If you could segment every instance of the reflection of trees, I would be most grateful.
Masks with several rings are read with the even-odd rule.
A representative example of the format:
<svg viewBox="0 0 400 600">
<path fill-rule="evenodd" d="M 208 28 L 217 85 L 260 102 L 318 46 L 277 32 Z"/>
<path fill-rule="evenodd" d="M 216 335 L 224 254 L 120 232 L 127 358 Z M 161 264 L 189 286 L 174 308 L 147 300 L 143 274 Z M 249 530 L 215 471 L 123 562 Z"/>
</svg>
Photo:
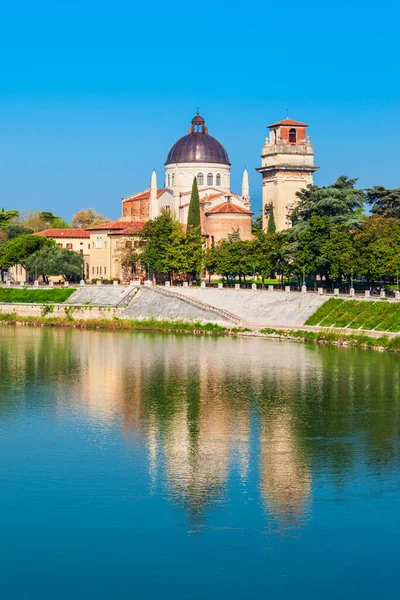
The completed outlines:
<svg viewBox="0 0 400 600">
<path fill-rule="evenodd" d="M 15 409 L 15 398 L 30 403 L 40 401 L 32 392 L 51 381 L 55 392 L 65 384 L 77 379 L 79 380 L 81 363 L 71 343 L 74 331 L 65 331 L 49 328 L 41 329 L 33 328 L 3 327 L 1 333 L 0 349 L 1 383 L 0 405 L 4 410 Z M 54 392 L 54 397 L 58 396 Z"/>
</svg>

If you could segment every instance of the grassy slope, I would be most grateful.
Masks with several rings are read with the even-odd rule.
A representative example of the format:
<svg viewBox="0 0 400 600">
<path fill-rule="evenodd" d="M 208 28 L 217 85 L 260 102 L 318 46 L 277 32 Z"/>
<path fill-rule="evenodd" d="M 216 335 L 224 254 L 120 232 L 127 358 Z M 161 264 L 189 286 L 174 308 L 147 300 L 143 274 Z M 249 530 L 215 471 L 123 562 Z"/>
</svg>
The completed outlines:
<svg viewBox="0 0 400 600">
<path fill-rule="evenodd" d="M 69 297 L 75 290 L 74 288 L 42 289 L 30 289 L 0 288 L 0 303 L 61 303 L 68 299 Z"/>
<path fill-rule="evenodd" d="M 395 332 L 400 332 L 400 303 L 391 303 L 381 300 L 369 301 L 331 299 L 323 305 L 306 321 L 305 325 L 308 325 L 343 328 L 347 327 L 353 329 L 371 330 Z"/>
</svg>

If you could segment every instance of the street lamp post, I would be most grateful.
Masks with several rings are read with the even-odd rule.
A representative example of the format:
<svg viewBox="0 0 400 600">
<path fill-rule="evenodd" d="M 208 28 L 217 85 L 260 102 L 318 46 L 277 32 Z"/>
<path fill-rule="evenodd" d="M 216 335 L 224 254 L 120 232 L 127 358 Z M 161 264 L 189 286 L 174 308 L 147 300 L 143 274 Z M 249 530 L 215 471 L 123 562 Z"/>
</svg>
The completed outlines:
<svg viewBox="0 0 400 600">
<path fill-rule="evenodd" d="M 305 266 L 303 266 L 303 286 L 304 288 L 306 284 L 305 281 Z"/>
<path fill-rule="evenodd" d="M 354 285 L 353 287 L 353 267 L 351 270 L 351 287 L 353 290 Z"/>
</svg>

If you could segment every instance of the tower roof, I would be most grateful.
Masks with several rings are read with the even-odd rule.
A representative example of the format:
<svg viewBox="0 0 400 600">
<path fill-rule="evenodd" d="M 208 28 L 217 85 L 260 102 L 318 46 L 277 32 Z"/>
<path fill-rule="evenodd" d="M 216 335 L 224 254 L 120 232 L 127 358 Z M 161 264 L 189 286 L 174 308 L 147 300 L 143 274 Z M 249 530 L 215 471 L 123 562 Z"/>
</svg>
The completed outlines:
<svg viewBox="0 0 400 600">
<path fill-rule="evenodd" d="M 209 135 L 204 118 L 197 113 L 192 120 L 188 135 L 182 137 L 175 143 L 169 152 L 165 164 L 206 162 L 207 163 L 214 163 L 230 165 L 229 158 L 227 152 L 221 143 L 215 138 Z"/>
<path fill-rule="evenodd" d="M 308 124 L 294 120 L 287 118 L 277 122 L 276 122 L 268 126 L 268 128 L 270 128 L 278 126 L 295 126 L 308 127 Z"/>
</svg>

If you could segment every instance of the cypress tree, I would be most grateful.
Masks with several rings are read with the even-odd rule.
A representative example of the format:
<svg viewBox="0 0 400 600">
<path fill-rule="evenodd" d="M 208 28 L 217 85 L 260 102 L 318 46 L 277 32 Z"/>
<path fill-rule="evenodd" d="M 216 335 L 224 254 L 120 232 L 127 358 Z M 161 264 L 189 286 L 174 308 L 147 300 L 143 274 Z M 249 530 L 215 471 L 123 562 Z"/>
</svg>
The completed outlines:
<svg viewBox="0 0 400 600">
<path fill-rule="evenodd" d="M 275 233 L 276 232 L 276 228 L 274 216 L 274 211 L 272 201 L 270 204 L 270 212 L 268 221 L 267 232 L 269 234 Z"/>
<path fill-rule="evenodd" d="M 200 201 L 199 194 L 196 176 L 193 181 L 190 201 L 188 213 L 187 228 L 191 228 L 193 230 L 198 230 L 200 233 Z"/>
</svg>

